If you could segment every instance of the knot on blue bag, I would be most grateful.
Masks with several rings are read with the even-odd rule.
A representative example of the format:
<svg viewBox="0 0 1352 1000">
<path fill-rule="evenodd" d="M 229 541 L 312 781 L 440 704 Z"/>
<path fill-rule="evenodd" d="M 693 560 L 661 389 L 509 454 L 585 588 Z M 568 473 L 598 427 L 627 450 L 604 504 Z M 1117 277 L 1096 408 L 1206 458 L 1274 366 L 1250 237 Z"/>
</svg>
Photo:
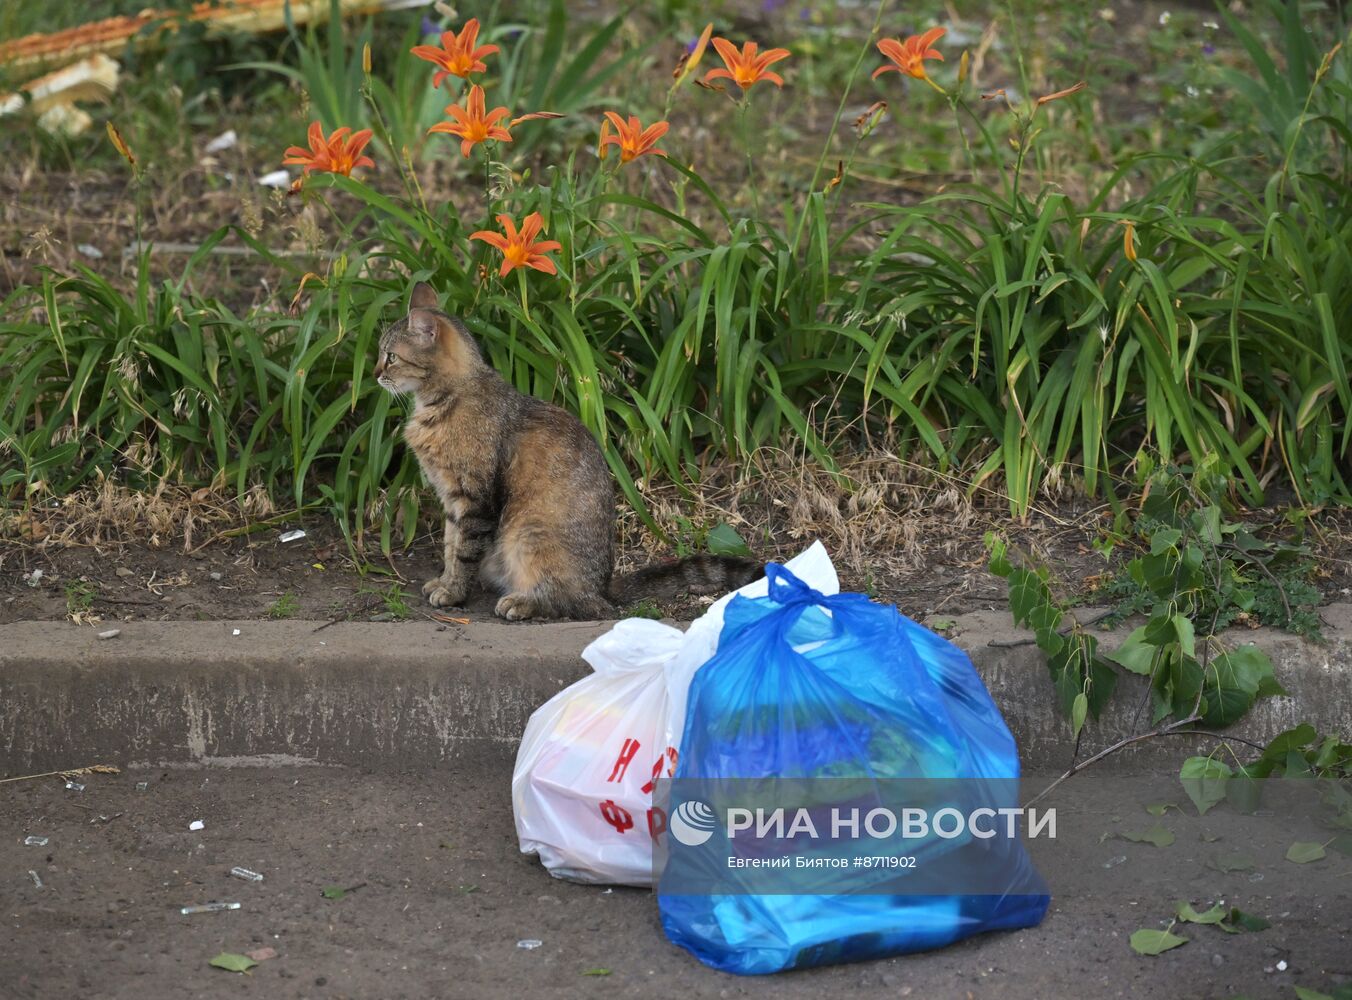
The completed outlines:
<svg viewBox="0 0 1352 1000">
<path fill-rule="evenodd" d="M 771 562 L 766 565 L 766 575 L 768 582 L 768 596 L 783 607 L 808 604 L 817 605 L 830 604 L 830 598 L 802 581 L 782 564 Z"/>
</svg>

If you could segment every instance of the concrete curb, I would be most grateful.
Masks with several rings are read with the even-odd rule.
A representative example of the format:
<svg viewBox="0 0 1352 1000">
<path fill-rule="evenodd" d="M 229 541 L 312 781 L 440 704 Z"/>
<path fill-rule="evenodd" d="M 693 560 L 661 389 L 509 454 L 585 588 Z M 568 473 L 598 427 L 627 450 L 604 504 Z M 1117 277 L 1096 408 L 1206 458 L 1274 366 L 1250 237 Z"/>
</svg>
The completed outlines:
<svg viewBox="0 0 1352 1000">
<path fill-rule="evenodd" d="M 0 773 L 9 775 L 93 763 L 232 763 L 272 760 L 391 766 L 424 766 L 475 751 L 515 744 L 533 708 L 590 671 L 577 654 L 611 624 L 605 622 L 532 625 L 480 622 L 439 632 L 433 624 L 348 623 L 316 630 L 317 622 L 128 622 L 114 641 L 99 641 L 92 629 L 40 621 L 0 626 Z M 1239 631 L 1226 637 L 1232 643 L 1255 641 L 1269 653 L 1290 696 L 1262 701 L 1232 733 L 1261 742 L 1303 720 L 1325 732 L 1352 733 L 1352 603 L 1323 608 L 1328 643 L 1318 646 L 1273 630 Z M 1027 766 L 1056 766 L 1069 756 L 1068 725 L 1056 712 L 1045 664 L 1034 645 L 990 646 L 1028 636 L 1012 627 L 1007 612 L 980 612 L 957 617 L 954 641 L 969 652 L 1017 739 Z M 1105 746 L 1129 732 L 1144 689 L 1143 679 L 1125 676 L 1110 712 L 1086 729 L 1085 746 Z M 1177 738 L 1153 749 L 1177 759 L 1192 741 Z"/>
</svg>

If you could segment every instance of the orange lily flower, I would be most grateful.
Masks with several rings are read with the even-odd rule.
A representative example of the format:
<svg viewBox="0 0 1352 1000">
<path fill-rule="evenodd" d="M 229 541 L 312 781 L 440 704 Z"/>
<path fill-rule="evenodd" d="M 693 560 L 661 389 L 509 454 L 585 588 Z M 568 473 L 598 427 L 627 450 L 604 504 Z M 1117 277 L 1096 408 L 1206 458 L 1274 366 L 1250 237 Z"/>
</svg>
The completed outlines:
<svg viewBox="0 0 1352 1000">
<path fill-rule="evenodd" d="M 696 69 L 701 60 L 710 41 L 714 23 L 710 22 L 706 25 L 694 46 L 689 52 L 683 53 L 673 73 L 674 86 L 678 85 L 691 73 Z"/>
<path fill-rule="evenodd" d="M 787 49 L 774 48 L 758 54 L 758 43 L 747 41 L 740 52 L 730 41 L 720 38 L 712 38 L 712 43 L 727 67 L 711 70 L 703 78 L 704 82 L 719 78 L 728 78 L 744 91 L 757 82 L 764 80 L 782 88 L 783 80 L 778 74 L 768 71 L 769 66 L 792 55 Z"/>
<path fill-rule="evenodd" d="M 550 274 L 558 274 L 554 261 L 543 255 L 548 251 L 561 249 L 561 243 L 552 240 L 540 241 L 534 240 L 543 227 L 543 219 L 539 212 L 533 212 L 524 219 L 519 233 L 510 215 L 500 214 L 496 217 L 506 234 L 485 230 L 471 234 L 470 239 L 485 242 L 499 250 L 505 257 L 498 276 L 504 277 L 517 267 L 526 266 Z"/>
<path fill-rule="evenodd" d="M 303 176 L 313 171 L 327 172 L 350 176 L 353 169 L 360 167 L 374 167 L 374 161 L 368 156 L 360 155 L 372 137 L 372 130 L 366 129 L 353 133 L 349 127 L 338 128 L 329 137 L 325 138 L 321 122 L 315 121 L 308 128 L 309 149 L 295 146 L 287 147 L 283 164 L 304 164 Z"/>
<path fill-rule="evenodd" d="M 476 46 L 480 24 L 477 19 L 471 18 L 458 34 L 452 31 L 443 32 L 440 37 L 441 46 L 418 45 L 409 50 L 416 57 L 431 62 L 441 68 L 433 76 L 433 87 L 438 87 L 447 76 L 455 76 L 466 79 L 473 73 L 484 72 L 488 68 L 481 58 L 501 51 L 496 45 Z"/>
<path fill-rule="evenodd" d="M 893 63 L 879 67 L 871 76 L 875 79 L 882 74 L 891 71 L 897 71 L 933 84 L 925 70 L 924 59 L 944 60 L 943 55 L 930 46 L 946 33 L 946 28 L 935 27 L 921 35 L 908 36 L 904 41 L 900 39 L 884 39 L 877 43 L 877 49 Z"/>
<path fill-rule="evenodd" d="M 655 147 L 656 142 L 669 130 L 668 121 L 660 121 L 649 126 L 646 130 L 642 128 L 638 117 L 630 115 L 627 124 L 616 112 L 604 112 L 608 124 L 613 124 L 616 134 L 610 134 L 608 129 L 603 128 L 599 149 L 601 157 L 605 157 L 605 147 L 609 144 L 617 145 L 620 149 L 621 163 L 627 163 L 636 158 L 649 153 L 665 157 L 667 153 Z"/>
<path fill-rule="evenodd" d="M 1087 81 L 1080 81 L 1072 86 L 1056 92 L 1037 98 L 1035 107 L 1039 107 L 1049 102 L 1063 98 L 1075 94 L 1087 88 Z"/>
<path fill-rule="evenodd" d="M 489 140 L 512 142 L 512 137 L 507 126 L 495 124 L 510 113 L 506 107 L 499 107 L 490 112 L 486 112 L 484 89 L 475 83 L 471 88 L 465 107 L 453 104 L 444 109 L 456 121 L 439 123 L 428 129 L 429 133 L 440 132 L 456 135 L 462 138 L 461 148 L 463 156 L 468 157 L 472 148 L 475 144 Z"/>
</svg>

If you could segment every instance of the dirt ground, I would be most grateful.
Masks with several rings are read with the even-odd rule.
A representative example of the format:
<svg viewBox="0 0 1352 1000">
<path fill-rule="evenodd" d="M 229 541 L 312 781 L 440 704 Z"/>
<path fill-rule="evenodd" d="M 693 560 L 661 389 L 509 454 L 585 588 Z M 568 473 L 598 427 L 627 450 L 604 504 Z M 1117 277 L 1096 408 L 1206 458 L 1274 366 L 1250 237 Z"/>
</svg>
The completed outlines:
<svg viewBox="0 0 1352 1000">
<path fill-rule="evenodd" d="M 440 572 L 440 537 L 428 531 L 386 559 L 370 544 L 359 559 L 327 516 L 320 515 L 239 535 L 181 534 L 181 526 L 158 532 L 137 521 L 114 525 L 50 519 L 51 531 L 39 540 L 0 537 L 0 624 L 29 620 L 61 620 L 110 628 L 119 621 L 296 618 L 311 620 L 421 620 L 434 610 L 421 598 L 421 583 Z M 733 522 L 762 559 L 787 559 L 820 537 L 832 554 L 846 590 L 864 592 L 897 605 L 908 617 L 931 624 L 967 611 L 1007 607 L 1006 584 L 988 572 L 984 533 L 995 530 L 1053 573 L 1053 586 L 1073 601 L 1136 553 L 1121 543 L 1110 561 L 1094 549 L 1112 519 L 1107 506 L 1076 499 L 1038 507 L 1023 524 L 1012 520 L 1000 499 L 965 498 L 954 486 L 941 490 L 912 482 L 871 482 L 856 468 L 862 486 L 850 495 L 812 480 L 761 490 L 754 502 L 731 486 L 709 487 L 690 499 L 659 497 L 652 507 L 664 521 Z M 1314 581 L 1327 603 L 1352 599 L 1352 564 L 1342 540 L 1352 537 L 1352 510 L 1328 510 L 1311 519 L 1307 542 L 1320 567 Z M 617 568 L 622 571 L 674 556 L 627 512 L 622 518 Z M 696 618 L 709 599 L 685 596 L 655 602 L 642 611 L 682 620 Z M 494 598 L 478 590 L 460 615 L 491 617 Z M 1249 524 L 1281 523 L 1280 508 L 1241 515 Z M 301 539 L 282 541 L 297 526 L 306 532 Z"/>
<path fill-rule="evenodd" d="M 408 550 L 360 564 L 352 560 L 339 532 L 319 517 L 306 522 L 306 537 L 283 543 L 284 529 L 260 531 L 248 537 L 222 540 L 188 554 L 179 547 L 153 548 L 145 544 L 26 545 L 0 541 L 0 622 L 72 619 L 97 625 L 135 620 L 205 620 L 277 617 L 380 621 L 418 619 L 434 610 L 421 598 L 421 582 L 440 573 L 439 539 L 428 533 Z M 841 561 L 842 586 L 888 599 L 915 619 L 1005 605 L 1005 583 L 987 573 L 980 529 L 961 539 L 932 539 L 933 556 L 921 570 L 894 569 L 899 553 L 880 553 L 875 569 Z M 1088 547 L 1088 535 L 1083 529 L 1032 531 L 1063 573 L 1076 582 L 1102 569 L 1105 561 Z M 662 614 L 683 621 L 698 615 L 706 601 L 685 597 L 657 602 Z M 786 537 L 757 550 L 764 559 L 787 559 L 810 543 Z M 467 611 L 472 616 L 491 615 L 494 599 L 481 591 L 472 594 Z M 641 548 L 631 547 L 620 556 L 623 568 L 641 565 L 651 558 Z"/>
<path fill-rule="evenodd" d="M 0 784 L 0 918 L 6 924 L 0 958 L 0 996 L 17 1000 L 255 996 L 282 998 L 572 997 L 581 995 L 816 998 L 864 995 L 936 998 L 1155 997 L 1291 997 L 1295 984 L 1330 991 L 1352 978 L 1352 959 L 1342 936 L 1352 918 L 1352 858 L 1334 852 L 1312 865 L 1294 865 L 1282 857 L 1291 840 L 1321 839 L 1289 816 L 1188 815 L 1171 809 L 1162 821 L 1178 838 L 1163 849 L 1110 836 L 1152 823 L 1143 804 L 1183 799 L 1174 779 L 1073 780 L 1058 791 L 1058 841 L 1033 841 L 1034 859 L 1053 887 L 1053 909 L 1039 928 L 979 937 L 936 952 L 757 979 L 741 979 L 710 970 L 664 940 L 650 892 L 560 883 L 517 849 L 510 804 L 511 759 L 507 751 L 418 773 L 371 773 L 333 768 L 160 769 L 83 777 L 85 792 L 70 792 L 55 778 Z M 1272 921 L 1267 931 L 1230 935 L 1213 926 L 1177 925 L 1188 944 L 1153 959 L 1133 954 L 1126 939 L 1139 928 L 1164 926 L 1183 897 L 1201 909 L 1218 899 Z M 243 976 L 208 966 L 215 954 L 267 948 L 278 953 Z M 1206 865 L 1237 850 L 1251 857 L 1254 869 L 1223 874 Z M 181 915 L 180 907 L 214 900 L 240 902 L 239 911 Z M 264 874 L 257 885 L 228 876 L 234 865 Z M 356 887 L 340 900 L 323 897 L 325 886 Z M 50 838 L 44 847 L 23 845 L 31 834 Z M 517 941 L 542 941 L 531 951 Z"/>
</svg>

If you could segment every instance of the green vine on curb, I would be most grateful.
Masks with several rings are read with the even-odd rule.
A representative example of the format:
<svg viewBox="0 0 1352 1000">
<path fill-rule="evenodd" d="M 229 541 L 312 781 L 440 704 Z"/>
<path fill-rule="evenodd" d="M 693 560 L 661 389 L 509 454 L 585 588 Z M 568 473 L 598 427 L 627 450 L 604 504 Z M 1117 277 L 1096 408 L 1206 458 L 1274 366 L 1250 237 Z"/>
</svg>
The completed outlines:
<svg viewBox="0 0 1352 1000">
<path fill-rule="evenodd" d="M 1172 472 L 1161 472 L 1147 481 L 1136 526 L 1149 548 L 1128 563 L 1120 579 L 1130 580 L 1131 609 L 1149 616 L 1113 653 L 1102 653 L 1099 642 L 1053 593 L 1047 568 L 1013 561 L 1007 541 L 993 534 L 986 535 L 991 572 L 1007 581 L 1011 611 L 1017 624 L 1030 628 L 1047 661 L 1060 710 L 1069 718 L 1075 746 L 1069 769 L 1038 798 L 1075 773 L 1129 745 L 1163 736 L 1190 735 L 1218 740 L 1218 748 L 1236 742 L 1269 754 L 1272 748 L 1209 731 L 1228 727 L 1244 717 L 1260 698 L 1284 694 L 1268 655 L 1254 644 L 1226 645 L 1217 633 L 1256 603 L 1255 577 L 1282 593 L 1283 578 L 1269 565 L 1273 560 L 1299 567 L 1302 550 L 1260 541 L 1244 527 L 1225 521 L 1216 487 L 1208 491 Z M 1149 682 L 1132 718 L 1130 735 L 1081 762 L 1080 741 L 1088 718 L 1098 719 L 1116 691 L 1119 669 L 1145 677 Z M 1189 758 L 1179 774 L 1191 797 L 1202 808 L 1195 791 L 1233 777 L 1236 771 L 1214 756 Z M 1342 760 L 1336 739 L 1328 752 L 1329 760 Z M 1283 596 L 1287 622 L 1294 620 L 1291 603 Z M 1307 635 L 1318 618 L 1302 618 Z M 1305 745 L 1315 737 L 1299 729 Z M 1240 779 L 1251 774 L 1240 765 Z"/>
</svg>

